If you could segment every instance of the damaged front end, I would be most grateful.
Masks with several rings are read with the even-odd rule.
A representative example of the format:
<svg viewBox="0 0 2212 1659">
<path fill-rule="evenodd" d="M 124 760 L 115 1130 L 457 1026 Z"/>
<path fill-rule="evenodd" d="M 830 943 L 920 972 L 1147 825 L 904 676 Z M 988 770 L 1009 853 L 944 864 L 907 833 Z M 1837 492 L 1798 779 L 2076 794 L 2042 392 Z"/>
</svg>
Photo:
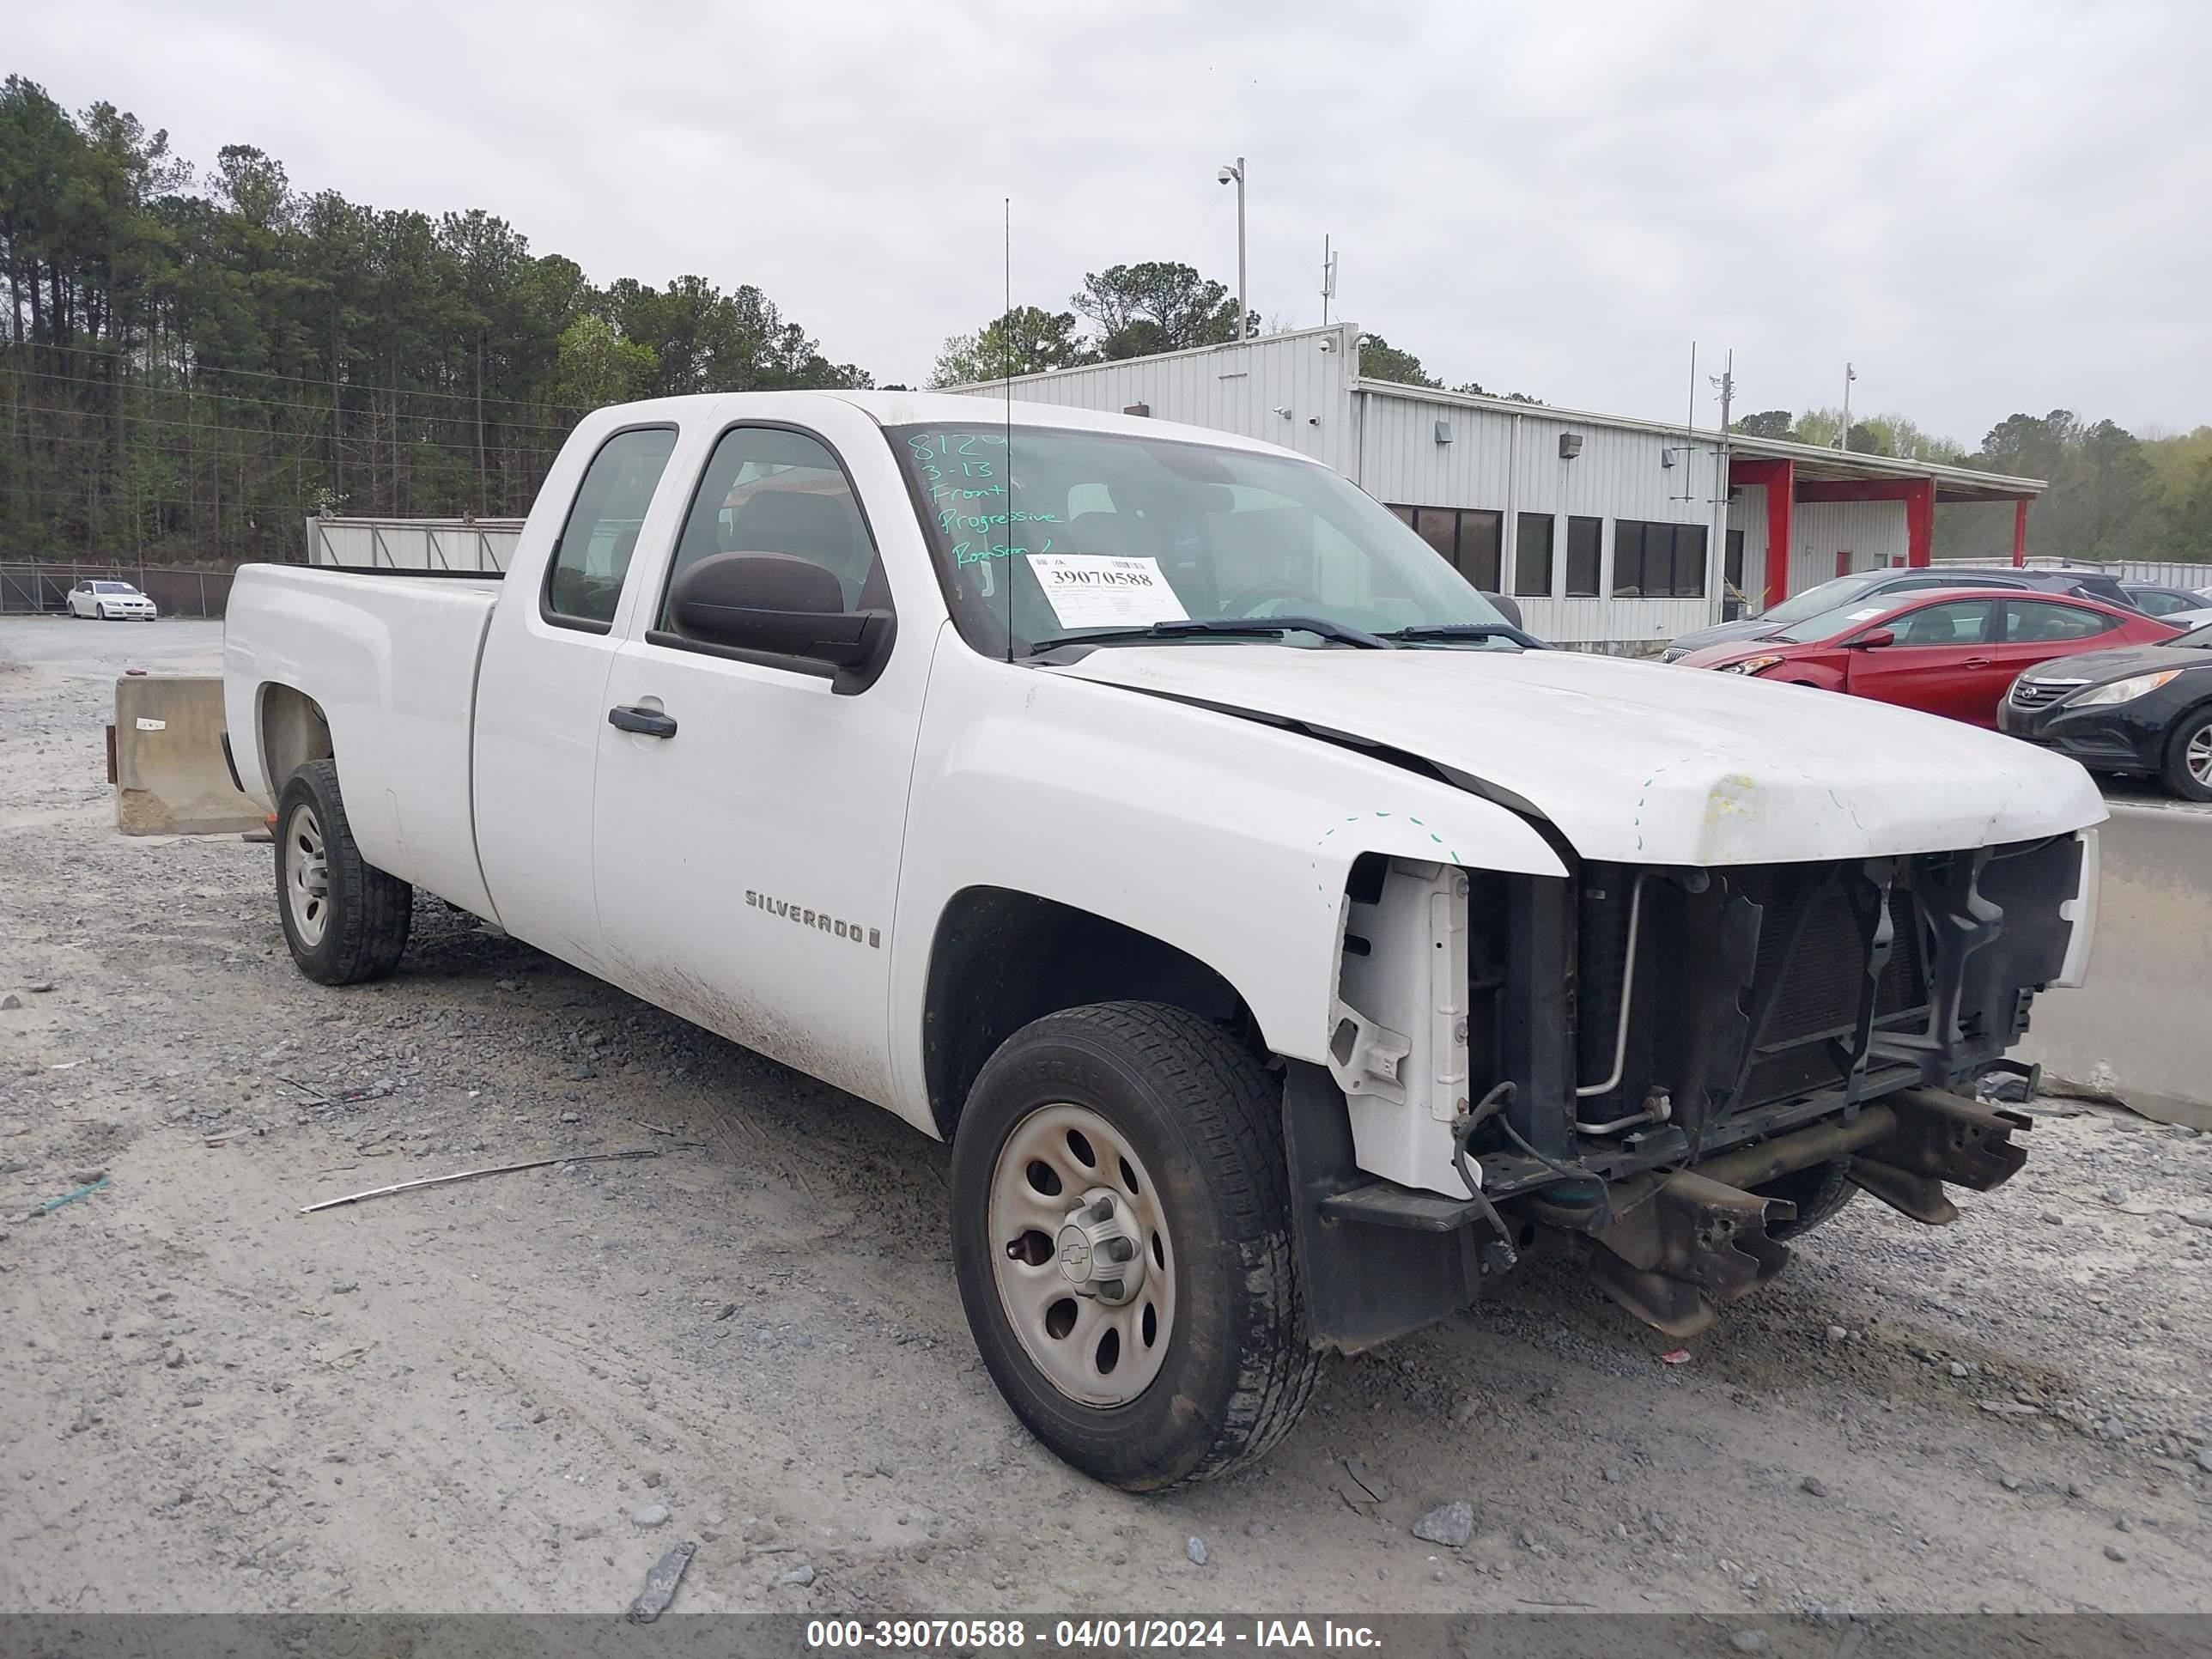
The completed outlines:
<svg viewBox="0 0 2212 1659">
<path fill-rule="evenodd" d="M 2033 994 L 2078 969 L 2094 874 L 2094 831 L 1957 853 L 1697 870 L 1583 862 L 1564 881 L 1364 860 L 1347 896 L 1340 1016 L 1328 1067 L 1292 1066 L 1285 1109 L 1316 1340 L 1337 1347 L 1362 1347 L 1464 1304 L 1538 1241 L 1564 1243 L 1613 1300 L 1663 1331 L 1688 1335 L 1787 1262 L 1789 1237 L 1861 1189 L 1929 1225 L 1957 1219 L 1945 1185 L 1988 1191 L 2025 1162 L 2011 1135 L 2029 1120 L 1972 1100 L 1972 1087 L 2025 1031 Z"/>
</svg>

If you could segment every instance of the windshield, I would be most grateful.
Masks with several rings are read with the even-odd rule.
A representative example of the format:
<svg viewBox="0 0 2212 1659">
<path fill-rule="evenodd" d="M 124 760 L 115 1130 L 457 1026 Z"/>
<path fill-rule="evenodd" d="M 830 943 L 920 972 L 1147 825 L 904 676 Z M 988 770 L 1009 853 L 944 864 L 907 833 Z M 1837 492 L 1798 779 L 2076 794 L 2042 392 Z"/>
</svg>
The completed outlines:
<svg viewBox="0 0 2212 1659">
<path fill-rule="evenodd" d="M 2206 623 L 2166 642 L 2171 646 L 2194 648 L 2212 649 L 2212 623 Z"/>
<path fill-rule="evenodd" d="M 128 584 L 108 581 L 98 581 L 92 584 L 94 591 L 102 593 L 120 595 L 135 594 L 137 591 Z"/>
<path fill-rule="evenodd" d="M 1836 577 L 1787 599 L 1762 614 L 1759 620 L 1782 625 L 1790 625 L 1843 606 L 1869 590 L 1881 577 L 1876 574 Z"/>
<path fill-rule="evenodd" d="M 1170 624 L 1297 618 L 1328 625 L 1334 638 L 1296 630 L 1251 637 L 1317 648 L 1357 634 L 1386 635 L 1404 629 L 1504 626 L 1504 617 L 1448 562 L 1389 510 L 1325 467 L 1285 457 L 1131 434 L 1021 427 L 1008 428 L 980 424 L 890 428 L 890 436 L 915 487 L 963 636 L 990 655 L 1007 652 L 1010 617 L 1015 655 L 1058 638 Z M 1508 640 L 1482 635 L 1420 643 L 1447 648 L 1498 648 Z M 1184 636 L 1218 641 L 1237 636 L 1192 629 Z"/>
<path fill-rule="evenodd" d="M 1810 642 L 1826 641 L 1882 615 L 1897 607 L 1899 597 L 1863 596 L 1855 602 L 1841 604 L 1808 617 L 1771 638 L 1786 642 Z"/>
</svg>

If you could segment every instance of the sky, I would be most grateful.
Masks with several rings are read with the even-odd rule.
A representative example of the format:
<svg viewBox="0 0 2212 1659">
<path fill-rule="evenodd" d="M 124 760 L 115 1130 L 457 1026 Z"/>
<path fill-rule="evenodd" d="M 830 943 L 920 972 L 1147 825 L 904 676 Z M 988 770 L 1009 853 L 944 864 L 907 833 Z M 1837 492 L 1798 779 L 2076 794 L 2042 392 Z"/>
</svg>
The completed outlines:
<svg viewBox="0 0 2212 1659">
<path fill-rule="evenodd" d="M 4 61 L 74 109 L 103 98 L 135 112 L 204 167 L 223 143 L 253 143 L 283 161 L 294 183 L 386 207 L 489 210 L 593 278 L 756 283 L 836 360 L 919 385 L 946 335 L 977 327 L 1004 303 L 1003 203 L 1012 198 L 1014 301 L 1064 309 L 1086 271 L 1151 258 L 1185 261 L 1234 286 L 1236 205 L 1217 168 L 1247 158 L 1251 305 L 1273 326 L 1318 324 L 1323 236 L 1340 252 L 1335 316 L 1380 333 L 1444 377 L 1589 410 L 1675 419 L 1688 405 L 1692 341 L 1701 379 L 1733 349 L 1738 412 L 1835 405 L 1851 362 L 1854 412 L 1899 412 L 1971 447 L 2005 415 L 2064 407 L 2151 435 L 2212 422 L 2212 13 L 2203 0 L 1961 0 L 1914 7 L 1695 0 L 1504 6 L 1480 0 L 813 0 L 803 6 L 717 0 L 480 0 L 301 7 L 294 0 L 82 0 L 15 15 Z"/>
</svg>

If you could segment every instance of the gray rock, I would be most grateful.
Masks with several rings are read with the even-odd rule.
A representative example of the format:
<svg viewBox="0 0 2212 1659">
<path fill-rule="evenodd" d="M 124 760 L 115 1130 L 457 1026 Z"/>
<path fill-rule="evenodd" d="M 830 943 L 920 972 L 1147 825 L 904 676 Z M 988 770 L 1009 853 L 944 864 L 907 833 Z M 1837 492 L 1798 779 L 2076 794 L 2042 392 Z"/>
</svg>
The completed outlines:
<svg viewBox="0 0 2212 1659">
<path fill-rule="evenodd" d="M 2207 1474 L 2212 1474 L 2212 1445 L 2199 1447 L 2195 1455 L 2195 1460 L 2198 1468 Z"/>
<path fill-rule="evenodd" d="M 774 1587 L 806 1587 L 814 1583 L 817 1574 L 810 1564 L 801 1563 L 776 1575 L 771 1582 Z"/>
<path fill-rule="evenodd" d="M 1194 1565 L 1206 1565 L 1209 1559 L 1207 1548 L 1202 1540 L 1195 1536 L 1187 1538 L 1185 1549 L 1187 1557 Z"/>
<path fill-rule="evenodd" d="M 41 980 L 27 983 L 25 988 L 32 994 L 41 994 L 52 993 L 57 988 L 55 983 L 49 980 Z"/>
<path fill-rule="evenodd" d="M 1413 1535 L 1424 1540 L 1455 1549 L 1463 1547 L 1474 1535 L 1475 1519 L 1473 1506 L 1466 1500 L 1455 1500 L 1431 1510 L 1413 1525 Z"/>
<path fill-rule="evenodd" d="M 1849 1333 L 1846 1328 L 1839 1325 L 1832 1324 L 1826 1328 L 1825 1340 L 1830 1344 L 1839 1344 L 1848 1340 Z"/>
<path fill-rule="evenodd" d="M 1948 1368 L 1950 1375 L 1957 1378 L 1964 1378 L 1969 1375 L 1969 1367 L 1963 1362 L 1954 1360 L 1950 1363 Z"/>
<path fill-rule="evenodd" d="M 574 1124 L 580 1121 L 580 1114 L 574 1111 L 567 1111 L 560 1115 L 559 1121 L 564 1124 Z"/>
<path fill-rule="evenodd" d="M 1736 1651 L 1747 1654 L 1765 1652 L 1769 1646 L 1769 1637 L 1763 1629 L 1747 1629 L 1735 1632 L 1730 1638 L 1730 1645 Z"/>
<path fill-rule="evenodd" d="M 2103 1196 L 2109 1204 L 2117 1206 L 2128 1201 L 2130 1194 L 2124 1188 L 2114 1187 L 2106 1190 Z"/>
<path fill-rule="evenodd" d="M 2118 1563 L 2126 1562 L 2130 1558 L 2129 1553 L 2124 1548 L 2116 1544 L 2108 1543 L 2104 1547 L 2103 1553 L 2106 1559 Z"/>
<path fill-rule="evenodd" d="M 2047 1211 L 2043 1212 L 2040 1218 L 2046 1224 L 2063 1226 L 2066 1224 L 2066 1218 L 2063 1214 L 2055 1211 Z"/>
<path fill-rule="evenodd" d="M 2022 1484 L 2018 1477 L 2011 1474 L 2005 1474 L 2000 1478 L 1999 1483 L 2006 1491 L 2015 1492 L 2020 1491 Z"/>
<path fill-rule="evenodd" d="M 665 1524 L 671 1517 L 671 1510 L 666 1504 L 655 1502 L 641 1505 L 633 1510 L 630 1517 L 634 1524 L 643 1528 L 655 1528 Z"/>
<path fill-rule="evenodd" d="M 2087 1496 L 2089 1488 L 2083 1483 L 2079 1481 L 2069 1481 L 2066 1489 L 2069 1497 L 2078 1499 Z"/>
<path fill-rule="evenodd" d="M 21 998 L 11 992 L 0 996 L 0 1011 L 14 1011 L 21 1009 L 24 1006 Z"/>
<path fill-rule="evenodd" d="M 1800 1481 L 1800 1490 L 1807 1494 L 1815 1498 L 1825 1498 L 1828 1496 L 1828 1490 L 1824 1484 L 1817 1476 L 1807 1475 Z"/>
<path fill-rule="evenodd" d="M 1620 1484 L 1623 1478 L 1621 1471 L 1614 1468 L 1607 1468 L 1602 1473 L 1602 1479 L 1608 1484 Z"/>
<path fill-rule="evenodd" d="M 648 1488 L 658 1488 L 664 1483 L 664 1473 L 657 1469 L 647 1472 L 641 1477 L 643 1485 Z"/>
<path fill-rule="evenodd" d="M 2199 1209 L 2180 1212 L 2180 1219 L 2191 1226 L 2212 1230 L 2212 1209 Z"/>
</svg>

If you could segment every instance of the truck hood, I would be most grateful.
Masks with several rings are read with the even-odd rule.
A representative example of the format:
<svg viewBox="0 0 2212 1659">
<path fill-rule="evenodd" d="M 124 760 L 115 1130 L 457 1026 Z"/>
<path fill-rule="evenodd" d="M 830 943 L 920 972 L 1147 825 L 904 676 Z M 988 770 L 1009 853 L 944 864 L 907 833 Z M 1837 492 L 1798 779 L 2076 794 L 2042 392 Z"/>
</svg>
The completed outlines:
<svg viewBox="0 0 2212 1659">
<path fill-rule="evenodd" d="M 1703 866 L 1911 854 L 2014 842 L 2094 825 L 2107 816 L 2100 795 L 2078 763 L 2001 735 L 1929 715 L 1806 688 L 1566 651 L 1300 649 L 1272 644 L 1109 646 L 1049 671 L 1411 753 L 1465 776 L 1476 788 L 1533 806 L 1589 859 Z"/>
</svg>

